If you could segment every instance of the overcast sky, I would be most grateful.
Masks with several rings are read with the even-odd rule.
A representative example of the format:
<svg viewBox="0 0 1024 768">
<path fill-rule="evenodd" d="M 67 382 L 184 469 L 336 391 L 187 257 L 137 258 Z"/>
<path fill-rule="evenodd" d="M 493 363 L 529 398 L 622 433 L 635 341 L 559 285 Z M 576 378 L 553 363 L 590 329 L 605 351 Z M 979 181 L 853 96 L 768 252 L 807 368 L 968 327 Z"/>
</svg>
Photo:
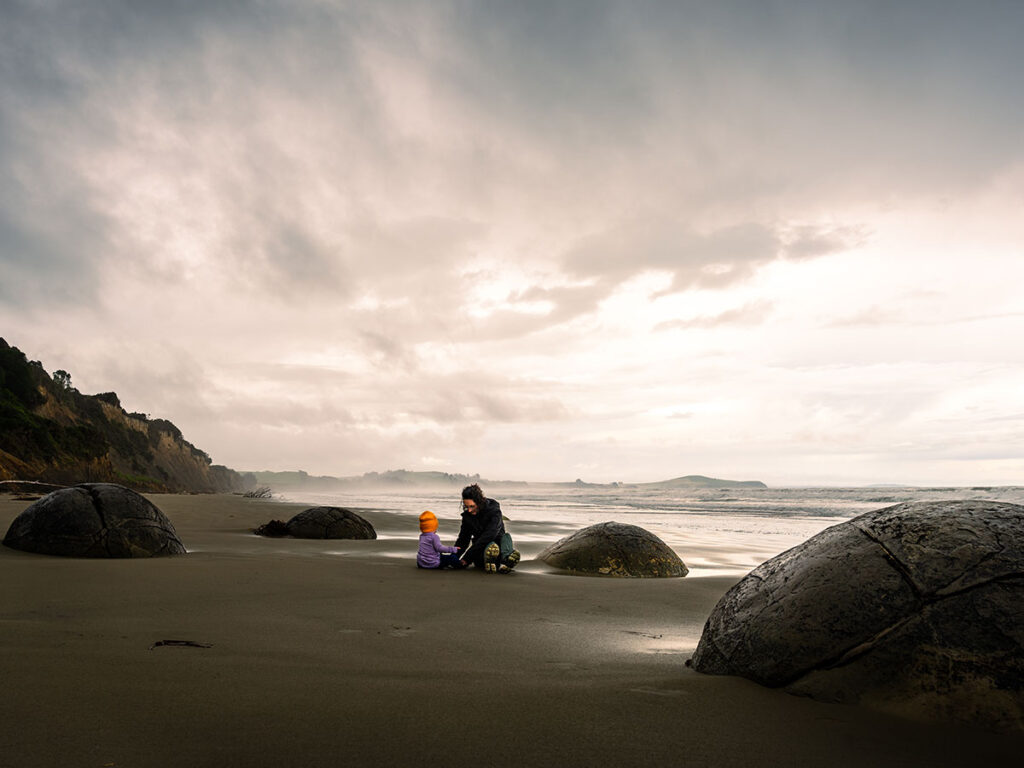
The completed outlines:
<svg viewBox="0 0 1024 768">
<path fill-rule="evenodd" d="M 1024 483 L 1024 208 L 1024 5 L 1019 0 L 619 2 L 299 2 L 0 1 L 0 335 L 87 393 L 115 390 L 126 409 L 169 419 L 217 462 L 239 469 L 299 469 L 338 476 L 397 468 L 475 473 L 492 479 L 646 481 L 691 474 L 766 481 L 769 485 L 894 483 L 976 485 Z"/>
</svg>

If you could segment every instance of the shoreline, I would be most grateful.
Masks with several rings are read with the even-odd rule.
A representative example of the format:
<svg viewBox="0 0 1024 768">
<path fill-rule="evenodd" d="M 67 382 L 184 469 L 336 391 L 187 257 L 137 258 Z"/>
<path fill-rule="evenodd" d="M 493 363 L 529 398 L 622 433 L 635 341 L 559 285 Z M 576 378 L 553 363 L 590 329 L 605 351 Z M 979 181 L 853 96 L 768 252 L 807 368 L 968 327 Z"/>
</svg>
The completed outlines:
<svg viewBox="0 0 1024 768">
<path fill-rule="evenodd" d="M 255 526 L 308 505 L 227 495 L 148 495 L 171 519 L 190 554 L 150 560 L 82 560 L 31 555 L 0 547 L 0 657 L 8 686 L 0 712 L 10 734 L 3 739 L 6 760 L 17 766 L 312 766 L 356 763 L 410 765 L 426 759 L 456 766 L 496 763 L 573 766 L 671 764 L 743 767 L 790 763 L 815 766 L 1010 764 L 1024 746 L 1024 737 L 915 723 L 857 707 L 818 703 L 738 679 L 702 675 L 685 668 L 709 611 L 736 578 L 719 576 L 632 580 L 576 577 L 547 572 L 527 560 L 512 576 L 420 571 L 414 567 L 415 537 L 411 532 L 371 541 L 280 540 L 253 536 Z M 2 531 L 28 503 L 0 495 Z M 400 523 L 392 513 L 366 509 L 364 516 L 387 532 Z M 153 644 L 167 640 L 189 641 L 210 647 Z"/>
</svg>

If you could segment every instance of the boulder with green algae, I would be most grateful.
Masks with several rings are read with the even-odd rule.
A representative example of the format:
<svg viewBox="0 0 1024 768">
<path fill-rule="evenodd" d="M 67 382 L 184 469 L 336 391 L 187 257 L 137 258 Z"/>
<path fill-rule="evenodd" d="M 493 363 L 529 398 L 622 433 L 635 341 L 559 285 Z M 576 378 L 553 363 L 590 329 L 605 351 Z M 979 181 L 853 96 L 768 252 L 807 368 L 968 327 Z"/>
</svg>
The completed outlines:
<svg viewBox="0 0 1024 768">
<path fill-rule="evenodd" d="M 538 555 L 538 559 L 553 567 L 582 575 L 644 578 L 649 577 L 682 577 L 688 573 L 688 569 L 676 553 L 655 535 L 637 526 L 612 522 L 606 522 L 587 527 L 551 545 Z"/>
<path fill-rule="evenodd" d="M 349 509 L 330 506 L 321 506 L 304 510 L 285 523 L 274 519 L 254 530 L 257 535 L 276 537 L 289 536 L 297 538 L 322 539 L 376 539 L 377 535 L 372 525 L 358 514 Z"/>
<path fill-rule="evenodd" d="M 828 529 L 759 566 L 728 591 L 712 611 L 690 664 L 699 672 L 743 676 L 756 682 L 826 701 L 860 703 L 918 719 L 961 722 L 997 730 L 1024 731 L 1024 535 L 1024 506 L 988 501 L 951 501 L 901 504 L 865 514 Z"/>
<path fill-rule="evenodd" d="M 41 554 L 75 557 L 106 558 L 133 558 L 183 554 L 186 550 L 167 517 L 148 499 L 129 489 L 115 484 L 95 483 L 61 489 L 48 494 L 29 506 L 12 522 L 2 544 L 14 549 Z"/>
</svg>

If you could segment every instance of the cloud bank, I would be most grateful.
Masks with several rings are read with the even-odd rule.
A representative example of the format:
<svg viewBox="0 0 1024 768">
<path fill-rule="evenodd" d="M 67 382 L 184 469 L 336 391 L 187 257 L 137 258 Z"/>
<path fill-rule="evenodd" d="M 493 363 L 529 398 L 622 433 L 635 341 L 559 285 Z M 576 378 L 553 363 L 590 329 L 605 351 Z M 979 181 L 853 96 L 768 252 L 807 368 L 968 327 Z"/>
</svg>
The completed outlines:
<svg viewBox="0 0 1024 768">
<path fill-rule="evenodd" d="M 170 418 L 218 461 L 242 469 L 299 467 L 332 475 L 401 467 L 455 469 L 497 478 L 643 480 L 696 472 L 788 482 L 1009 483 L 1020 476 L 1018 392 L 1024 365 L 1010 338 L 1024 330 L 1017 285 L 1022 275 L 1023 106 L 1016 96 L 1024 11 L 1010 2 L 845 5 L 789 2 L 664 3 L 336 2 L 6 3 L 0 41 L 0 327 L 6 338 L 53 368 L 67 368 L 84 391 L 117 390 L 128 407 Z"/>
</svg>

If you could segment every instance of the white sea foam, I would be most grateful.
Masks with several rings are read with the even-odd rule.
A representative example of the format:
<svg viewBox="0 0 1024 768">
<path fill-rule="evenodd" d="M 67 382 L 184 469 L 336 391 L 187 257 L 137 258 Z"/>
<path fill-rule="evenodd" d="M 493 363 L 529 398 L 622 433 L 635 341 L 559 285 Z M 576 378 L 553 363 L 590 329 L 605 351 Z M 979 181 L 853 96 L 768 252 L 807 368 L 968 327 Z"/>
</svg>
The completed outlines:
<svg viewBox="0 0 1024 768">
<path fill-rule="evenodd" d="M 483 488 L 488 495 L 498 499 L 508 520 L 507 527 L 526 558 L 535 556 L 543 547 L 585 526 L 611 520 L 636 525 L 655 533 L 678 553 L 694 576 L 719 575 L 742 575 L 763 562 L 828 527 L 868 511 L 903 502 L 966 499 L 984 499 L 1024 504 L 1024 487 L 960 488 L 653 489 L 622 487 L 589 487 L 498 485 Z M 409 539 L 411 548 L 418 533 L 416 518 L 424 509 L 431 509 L 440 517 L 440 534 L 447 543 L 457 535 L 460 510 L 459 489 L 434 488 L 324 493 L 293 491 L 286 493 L 287 500 L 313 504 L 328 504 L 388 512 L 376 520 L 378 535 L 384 539 Z"/>
</svg>

